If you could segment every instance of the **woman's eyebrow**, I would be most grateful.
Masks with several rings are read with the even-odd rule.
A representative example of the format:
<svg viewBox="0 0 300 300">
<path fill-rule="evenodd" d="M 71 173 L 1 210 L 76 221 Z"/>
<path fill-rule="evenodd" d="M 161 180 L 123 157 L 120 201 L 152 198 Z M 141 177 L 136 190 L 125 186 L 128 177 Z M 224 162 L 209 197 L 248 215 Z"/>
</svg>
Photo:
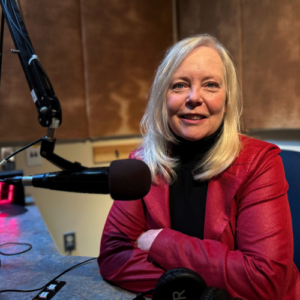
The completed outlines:
<svg viewBox="0 0 300 300">
<path fill-rule="evenodd" d="M 182 76 L 178 75 L 180 76 L 175 76 L 174 75 L 173 80 L 185 80 L 186 81 L 190 80 L 189 77 L 185 76 Z"/>
<path fill-rule="evenodd" d="M 203 81 L 211 79 L 215 79 L 221 81 L 222 81 L 222 78 L 218 77 L 220 76 L 214 75 L 206 75 L 208 76 L 204 76 L 202 79 Z"/>
</svg>

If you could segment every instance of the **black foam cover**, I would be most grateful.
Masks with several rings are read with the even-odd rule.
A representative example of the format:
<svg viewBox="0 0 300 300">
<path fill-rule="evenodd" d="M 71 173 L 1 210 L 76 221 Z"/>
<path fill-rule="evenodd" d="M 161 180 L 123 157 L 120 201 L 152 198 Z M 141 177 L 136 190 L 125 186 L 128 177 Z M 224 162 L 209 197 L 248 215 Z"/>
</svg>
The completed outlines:
<svg viewBox="0 0 300 300">
<path fill-rule="evenodd" d="M 176 299 L 195 300 L 199 300 L 203 292 L 207 286 L 203 278 L 197 273 L 189 269 L 185 268 L 177 268 L 168 271 L 162 275 L 156 284 L 154 289 L 153 296 L 153 300 L 172 300 Z"/>
<path fill-rule="evenodd" d="M 126 159 L 122 160 L 117 160 L 112 162 L 109 169 L 109 189 L 111 197 L 115 200 L 135 200 L 140 199 L 148 194 L 151 186 L 151 175 L 150 170 L 146 164 L 142 161 L 133 159 Z"/>
</svg>

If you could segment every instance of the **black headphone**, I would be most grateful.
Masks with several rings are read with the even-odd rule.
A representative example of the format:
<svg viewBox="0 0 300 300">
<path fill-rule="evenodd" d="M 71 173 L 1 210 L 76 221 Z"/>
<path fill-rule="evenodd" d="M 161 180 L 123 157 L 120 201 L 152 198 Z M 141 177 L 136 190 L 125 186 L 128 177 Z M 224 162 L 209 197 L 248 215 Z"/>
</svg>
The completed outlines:
<svg viewBox="0 0 300 300">
<path fill-rule="evenodd" d="M 172 269 L 164 273 L 159 279 L 156 284 L 154 289 L 143 293 L 138 294 L 134 300 L 144 300 L 144 296 L 149 294 L 153 294 L 153 300 L 233 300 L 243 299 L 239 298 L 233 298 L 231 299 L 229 293 L 223 289 L 219 289 L 215 287 L 207 287 L 207 286 L 204 280 L 199 274 L 192 270 L 185 268 L 175 268 L 177 269 Z"/>
</svg>

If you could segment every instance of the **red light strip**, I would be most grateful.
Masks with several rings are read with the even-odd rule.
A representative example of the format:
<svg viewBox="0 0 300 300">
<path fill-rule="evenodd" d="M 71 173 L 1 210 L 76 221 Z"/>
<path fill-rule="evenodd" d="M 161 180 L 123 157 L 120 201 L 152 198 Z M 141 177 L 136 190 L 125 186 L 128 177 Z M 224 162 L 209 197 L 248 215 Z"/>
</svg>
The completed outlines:
<svg viewBox="0 0 300 300">
<path fill-rule="evenodd" d="M 4 184 L 5 183 L 0 182 L 0 200 L 2 200 L 2 188 Z"/>
<path fill-rule="evenodd" d="M 14 186 L 13 185 L 9 185 L 9 189 L 8 200 L 10 201 L 14 200 L 13 199 Z"/>
</svg>

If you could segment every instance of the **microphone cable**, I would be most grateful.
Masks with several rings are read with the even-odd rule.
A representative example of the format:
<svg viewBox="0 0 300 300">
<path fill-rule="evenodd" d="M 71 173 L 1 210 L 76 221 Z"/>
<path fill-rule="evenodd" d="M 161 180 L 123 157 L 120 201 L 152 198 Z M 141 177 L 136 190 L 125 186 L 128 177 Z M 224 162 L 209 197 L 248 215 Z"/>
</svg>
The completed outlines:
<svg viewBox="0 0 300 300">
<path fill-rule="evenodd" d="M 26 245 L 30 247 L 25 250 L 20 252 L 12 253 L 5 253 L 1 251 L 0 250 L 0 255 L 9 256 L 11 256 L 21 254 L 27 252 L 32 249 L 32 245 L 28 243 L 19 243 L 13 242 L 10 242 L 2 244 L 1 243 L 0 247 L 7 245 Z M 1 266 L 1 258 L 0 260 L 0 268 Z M 0 180 L 1 183 L 3 181 L 1 180 Z"/>
<path fill-rule="evenodd" d="M 10 14 L 7 2 L 7 0 L 5 0 L 1 3 L 3 3 L 3 8 L 5 11 L 7 17 L 10 21 L 10 22 L 14 27 L 22 38 L 23 38 L 27 45 L 31 53 L 31 57 L 36 54 L 31 43 L 22 31 L 22 27 L 19 22 L 18 17 L 16 14 L 16 12 L 12 6 L 10 6 L 10 10 L 11 9 L 18 24 L 15 23 Z M 55 95 L 55 93 L 52 85 L 49 78 L 46 73 L 39 61 L 38 59 L 35 59 L 37 65 L 44 76 L 48 84 L 48 86 L 52 94 Z M 18 2 L 17 5 L 18 7 Z"/>
<path fill-rule="evenodd" d="M 0 250 L 0 255 L 9 256 L 11 256 L 21 254 L 27 252 L 32 249 L 32 245 L 28 243 L 19 243 L 13 242 L 10 242 L 2 244 L 1 243 L 0 247 L 7 245 L 25 245 L 30 247 L 25 250 L 20 252 L 12 253 L 5 253 L 1 251 Z"/>
</svg>

